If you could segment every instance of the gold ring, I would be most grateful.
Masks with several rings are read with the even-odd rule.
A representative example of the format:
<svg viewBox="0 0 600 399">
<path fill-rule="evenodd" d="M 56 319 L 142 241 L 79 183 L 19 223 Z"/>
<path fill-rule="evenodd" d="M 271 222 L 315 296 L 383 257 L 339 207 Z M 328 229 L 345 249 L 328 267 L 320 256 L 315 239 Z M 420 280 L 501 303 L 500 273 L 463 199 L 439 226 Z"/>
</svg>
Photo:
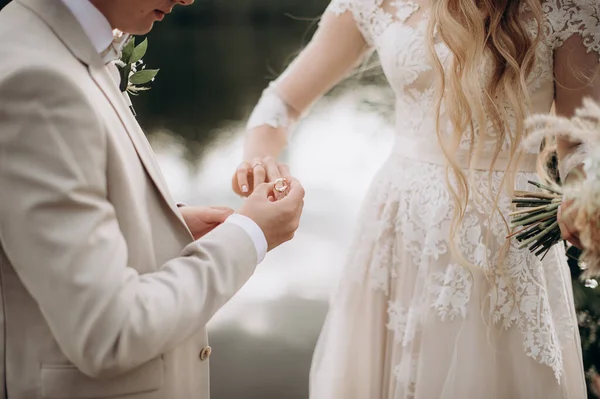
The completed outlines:
<svg viewBox="0 0 600 399">
<path fill-rule="evenodd" d="M 280 178 L 274 181 L 274 190 L 280 193 L 285 193 L 288 188 L 288 186 L 287 182 L 284 178 Z"/>
</svg>

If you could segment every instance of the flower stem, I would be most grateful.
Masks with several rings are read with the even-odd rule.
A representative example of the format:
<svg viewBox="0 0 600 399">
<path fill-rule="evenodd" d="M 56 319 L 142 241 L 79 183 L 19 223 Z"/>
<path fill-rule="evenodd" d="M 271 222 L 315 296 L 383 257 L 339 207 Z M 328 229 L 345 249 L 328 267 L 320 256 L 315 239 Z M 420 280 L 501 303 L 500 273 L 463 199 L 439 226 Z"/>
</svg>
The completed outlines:
<svg viewBox="0 0 600 399">
<path fill-rule="evenodd" d="M 551 225 L 547 227 L 538 234 L 522 242 L 520 246 L 519 245 L 519 249 L 521 249 L 525 248 L 531 244 L 532 242 L 537 241 L 543 237 L 547 234 L 551 232 L 554 228 L 558 227 L 558 221 L 554 221 Z"/>
</svg>

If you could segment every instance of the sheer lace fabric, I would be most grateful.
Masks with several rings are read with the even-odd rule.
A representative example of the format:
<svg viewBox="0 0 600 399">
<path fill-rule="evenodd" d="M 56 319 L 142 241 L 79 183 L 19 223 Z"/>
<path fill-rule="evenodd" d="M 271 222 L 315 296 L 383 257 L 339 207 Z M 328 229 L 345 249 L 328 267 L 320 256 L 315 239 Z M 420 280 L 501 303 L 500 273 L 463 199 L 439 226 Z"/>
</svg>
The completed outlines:
<svg viewBox="0 0 600 399">
<path fill-rule="evenodd" d="M 311 399 L 583 398 L 586 394 L 569 274 L 563 249 L 556 247 L 541 261 L 512 244 L 504 261 L 497 261 L 507 234 L 505 221 L 511 209 L 509 196 L 500 194 L 500 213 L 494 213 L 488 200 L 489 171 L 474 171 L 471 176 L 472 195 L 456 244 L 475 270 L 464 268 L 450 253 L 450 228 L 454 205 L 445 183 L 445 160 L 440 155 L 435 126 L 435 73 L 427 49 L 428 4 L 409 0 L 334 0 L 330 5 L 312 42 L 274 85 L 281 100 L 301 113 L 356 66 L 371 49 L 377 51 L 387 78 L 396 94 L 396 126 L 397 144 L 367 193 L 358 233 L 316 349 L 311 374 Z M 537 49 L 536 65 L 528 80 L 534 113 L 548 113 L 553 105 L 558 112 L 568 113 L 586 96 L 600 97 L 600 82 L 575 88 L 554 84 L 559 77 L 568 83 L 576 80 L 573 65 L 589 71 L 600 64 L 600 4 L 595 0 L 544 0 L 543 40 Z M 526 182 L 537 179 L 531 168 L 521 164 L 516 183 L 518 189 L 530 189 Z M 452 55 L 443 43 L 437 42 L 434 48 L 443 63 Z M 503 173 L 497 170 L 491 174 L 492 192 L 499 192 Z M 537 29 L 524 11 L 523 23 L 535 34 Z M 443 132 L 451 129 L 442 109 L 441 124 Z M 421 151 L 411 157 L 406 151 L 407 143 Z"/>
<path fill-rule="evenodd" d="M 270 87 L 264 91 L 258 103 L 251 114 L 246 127 L 249 130 L 265 125 L 267 125 L 277 129 L 281 128 L 290 130 L 292 123 L 292 118 L 289 111 L 288 106 L 282 98 L 277 93 L 274 89 Z"/>
</svg>

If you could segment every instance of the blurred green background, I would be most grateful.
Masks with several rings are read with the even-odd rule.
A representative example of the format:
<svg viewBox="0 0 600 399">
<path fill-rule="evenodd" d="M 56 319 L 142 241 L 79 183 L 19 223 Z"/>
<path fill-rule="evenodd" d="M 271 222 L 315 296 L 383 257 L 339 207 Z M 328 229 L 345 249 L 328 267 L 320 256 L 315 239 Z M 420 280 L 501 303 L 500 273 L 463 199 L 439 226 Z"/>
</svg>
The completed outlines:
<svg viewBox="0 0 600 399">
<path fill-rule="evenodd" d="M 162 127 L 167 127 L 183 139 L 189 151 L 186 157 L 191 160 L 198 159 L 209 143 L 216 138 L 216 131 L 230 123 L 246 119 L 268 81 L 278 75 L 311 35 L 316 19 L 324 10 L 327 0 L 197 0 L 193 6 L 187 8 L 179 7 L 148 35 L 150 46 L 145 60 L 149 67 L 162 69 L 149 95 L 143 95 L 136 99 L 136 106 L 142 126 L 149 132 Z"/>
<path fill-rule="evenodd" d="M 247 117 L 268 81 L 277 75 L 310 36 L 319 16 L 327 5 L 328 0 L 197 0 L 191 7 L 178 7 L 148 35 L 150 46 L 145 60 L 149 67 L 161 69 L 150 95 L 146 93 L 135 100 L 135 107 L 141 124 L 150 135 L 158 129 L 165 127 L 182 139 L 189 151 L 185 157 L 192 161 L 198 159 L 202 151 L 215 137 L 215 131 L 231 122 L 241 121 Z M 0 8 L 7 4 L 8 0 L 0 0 Z"/>
</svg>

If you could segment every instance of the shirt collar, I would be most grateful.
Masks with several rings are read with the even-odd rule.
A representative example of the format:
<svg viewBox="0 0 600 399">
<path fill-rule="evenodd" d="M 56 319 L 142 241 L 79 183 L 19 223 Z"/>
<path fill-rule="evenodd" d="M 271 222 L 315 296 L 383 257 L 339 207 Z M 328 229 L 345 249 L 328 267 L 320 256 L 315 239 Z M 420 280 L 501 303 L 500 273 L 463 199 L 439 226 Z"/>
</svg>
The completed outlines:
<svg viewBox="0 0 600 399">
<path fill-rule="evenodd" d="M 113 41 L 113 33 L 112 28 L 109 22 L 103 14 L 88 0 L 62 0 L 76 18 L 91 41 L 97 52 L 101 54 L 107 50 L 111 45 Z"/>
</svg>

